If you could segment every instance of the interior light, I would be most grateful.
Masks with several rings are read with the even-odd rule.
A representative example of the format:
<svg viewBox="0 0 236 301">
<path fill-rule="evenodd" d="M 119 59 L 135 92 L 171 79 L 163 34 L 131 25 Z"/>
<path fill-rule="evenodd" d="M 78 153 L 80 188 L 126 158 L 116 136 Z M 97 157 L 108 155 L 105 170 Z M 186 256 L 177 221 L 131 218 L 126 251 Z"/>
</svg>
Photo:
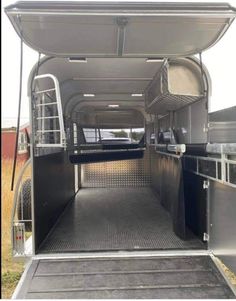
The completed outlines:
<svg viewBox="0 0 236 301">
<path fill-rule="evenodd" d="M 83 94 L 84 97 L 94 97 L 96 95 L 94 94 Z"/>
<path fill-rule="evenodd" d="M 69 62 L 83 63 L 87 63 L 87 59 L 86 58 L 74 57 L 70 57 L 72 58 L 68 58 Z"/>
<path fill-rule="evenodd" d="M 163 59 L 161 58 L 148 58 L 147 57 L 146 62 L 163 62 Z"/>
<path fill-rule="evenodd" d="M 118 108 L 120 106 L 117 104 L 111 104 L 109 105 L 108 106 L 108 107 L 113 108 Z"/>
<path fill-rule="evenodd" d="M 133 97 L 142 97 L 144 95 L 141 93 L 134 93 L 130 95 Z"/>
</svg>

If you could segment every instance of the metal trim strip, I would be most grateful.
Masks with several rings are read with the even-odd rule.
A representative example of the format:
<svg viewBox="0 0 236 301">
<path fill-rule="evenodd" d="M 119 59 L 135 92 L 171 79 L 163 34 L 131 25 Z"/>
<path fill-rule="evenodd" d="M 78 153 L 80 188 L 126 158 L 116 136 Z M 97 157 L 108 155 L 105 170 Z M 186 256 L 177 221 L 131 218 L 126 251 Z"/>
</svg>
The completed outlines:
<svg viewBox="0 0 236 301">
<path fill-rule="evenodd" d="M 40 259 L 73 259 L 71 258 L 78 259 L 90 259 L 95 258 L 93 259 L 112 258 L 126 258 L 141 257 L 139 258 L 148 257 L 165 257 L 188 256 L 205 256 L 210 255 L 210 251 L 208 250 L 171 250 L 169 251 L 123 251 L 101 252 L 85 252 L 71 253 L 49 254 L 39 254 L 32 257 L 33 260 Z"/>
</svg>

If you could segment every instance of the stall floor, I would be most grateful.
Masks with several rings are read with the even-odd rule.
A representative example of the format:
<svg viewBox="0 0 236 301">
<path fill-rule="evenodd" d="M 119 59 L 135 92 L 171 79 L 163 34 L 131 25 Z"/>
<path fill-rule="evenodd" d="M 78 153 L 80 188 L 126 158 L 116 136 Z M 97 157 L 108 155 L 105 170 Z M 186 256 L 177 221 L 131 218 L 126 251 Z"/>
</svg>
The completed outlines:
<svg viewBox="0 0 236 301">
<path fill-rule="evenodd" d="M 86 251 L 122 250 L 155 249 L 161 250 L 180 249 L 204 249 L 204 244 L 190 232 L 188 240 L 182 240 L 175 235 L 172 229 L 172 222 L 168 212 L 162 207 L 156 195 L 148 187 L 140 188 L 82 188 L 78 193 L 75 199 L 66 209 L 47 238 L 41 246 L 40 253 L 54 253 Z"/>
</svg>

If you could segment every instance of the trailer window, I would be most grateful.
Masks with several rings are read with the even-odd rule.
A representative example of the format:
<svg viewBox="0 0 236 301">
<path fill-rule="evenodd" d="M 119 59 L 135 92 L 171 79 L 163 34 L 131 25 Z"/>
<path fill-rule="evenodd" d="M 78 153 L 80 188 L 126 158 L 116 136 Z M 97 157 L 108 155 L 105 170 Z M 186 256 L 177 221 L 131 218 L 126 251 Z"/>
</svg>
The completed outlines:
<svg viewBox="0 0 236 301">
<path fill-rule="evenodd" d="M 122 142 L 128 141 L 132 143 L 138 143 L 142 138 L 144 134 L 144 128 L 128 128 L 124 129 L 101 129 L 101 139 L 105 140 L 106 139 L 115 139 L 113 140 L 119 139 L 124 141 Z"/>
<path fill-rule="evenodd" d="M 139 141 L 143 138 L 145 131 L 144 133 L 144 128 L 135 128 L 131 129 L 131 136 L 132 142 L 141 142 Z"/>
<path fill-rule="evenodd" d="M 99 130 L 96 128 L 83 128 L 84 135 L 85 137 L 86 143 L 95 143 L 99 141 Z"/>
<path fill-rule="evenodd" d="M 99 143 L 106 140 L 112 141 L 115 140 L 120 140 L 120 142 L 128 142 L 137 143 L 143 138 L 144 132 L 144 128 L 136 128 L 108 129 L 88 128 L 83 128 L 84 135 L 86 140 L 86 143 Z"/>
</svg>

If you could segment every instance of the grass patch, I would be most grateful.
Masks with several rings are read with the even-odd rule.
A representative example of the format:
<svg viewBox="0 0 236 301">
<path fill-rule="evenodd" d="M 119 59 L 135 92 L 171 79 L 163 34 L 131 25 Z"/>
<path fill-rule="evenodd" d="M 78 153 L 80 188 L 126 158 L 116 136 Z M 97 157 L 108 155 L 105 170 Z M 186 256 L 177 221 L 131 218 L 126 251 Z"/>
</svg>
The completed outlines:
<svg viewBox="0 0 236 301">
<path fill-rule="evenodd" d="M 236 285 L 236 276 L 228 267 L 224 265 L 222 261 L 219 260 L 220 264 L 221 264 L 222 268 L 224 271 L 226 275 L 230 281 L 235 287 Z"/>
<path fill-rule="evenodd" d="M 17 285 L 18 281 L 19 281 L 22 274 L 22 271 L 15 272 L 13 271 L 9 271 L 2 273 L 2 297 L 5 298 L 11 298 L 12 294 L 14 290 Z"/>
<path fill-rule="evenodd" d="M 11 191 L 10 187 L 11 183 L 12 165 L 12 160 L 3 159 L 1 160 L 2 166 L 2 171 L 1 194 L 1 221 L 2 241 L 1 245 L 2 257 L 2 267 L 1 271 L 2 279 L 2 287 L 1 285 L 2 298 L 11 298 L 13 292 L 17 284 L 24 269 L 24 265 L 23 262 L 17 262 L 12 259 L 11 240 L 11 217 L 13 201 L 14 192 Z M 19 162 L 17 165 L 16 174 L 16 179 L 17 179 L 19 172 L 23 165 L 23 162 Z"/>
</svg>

